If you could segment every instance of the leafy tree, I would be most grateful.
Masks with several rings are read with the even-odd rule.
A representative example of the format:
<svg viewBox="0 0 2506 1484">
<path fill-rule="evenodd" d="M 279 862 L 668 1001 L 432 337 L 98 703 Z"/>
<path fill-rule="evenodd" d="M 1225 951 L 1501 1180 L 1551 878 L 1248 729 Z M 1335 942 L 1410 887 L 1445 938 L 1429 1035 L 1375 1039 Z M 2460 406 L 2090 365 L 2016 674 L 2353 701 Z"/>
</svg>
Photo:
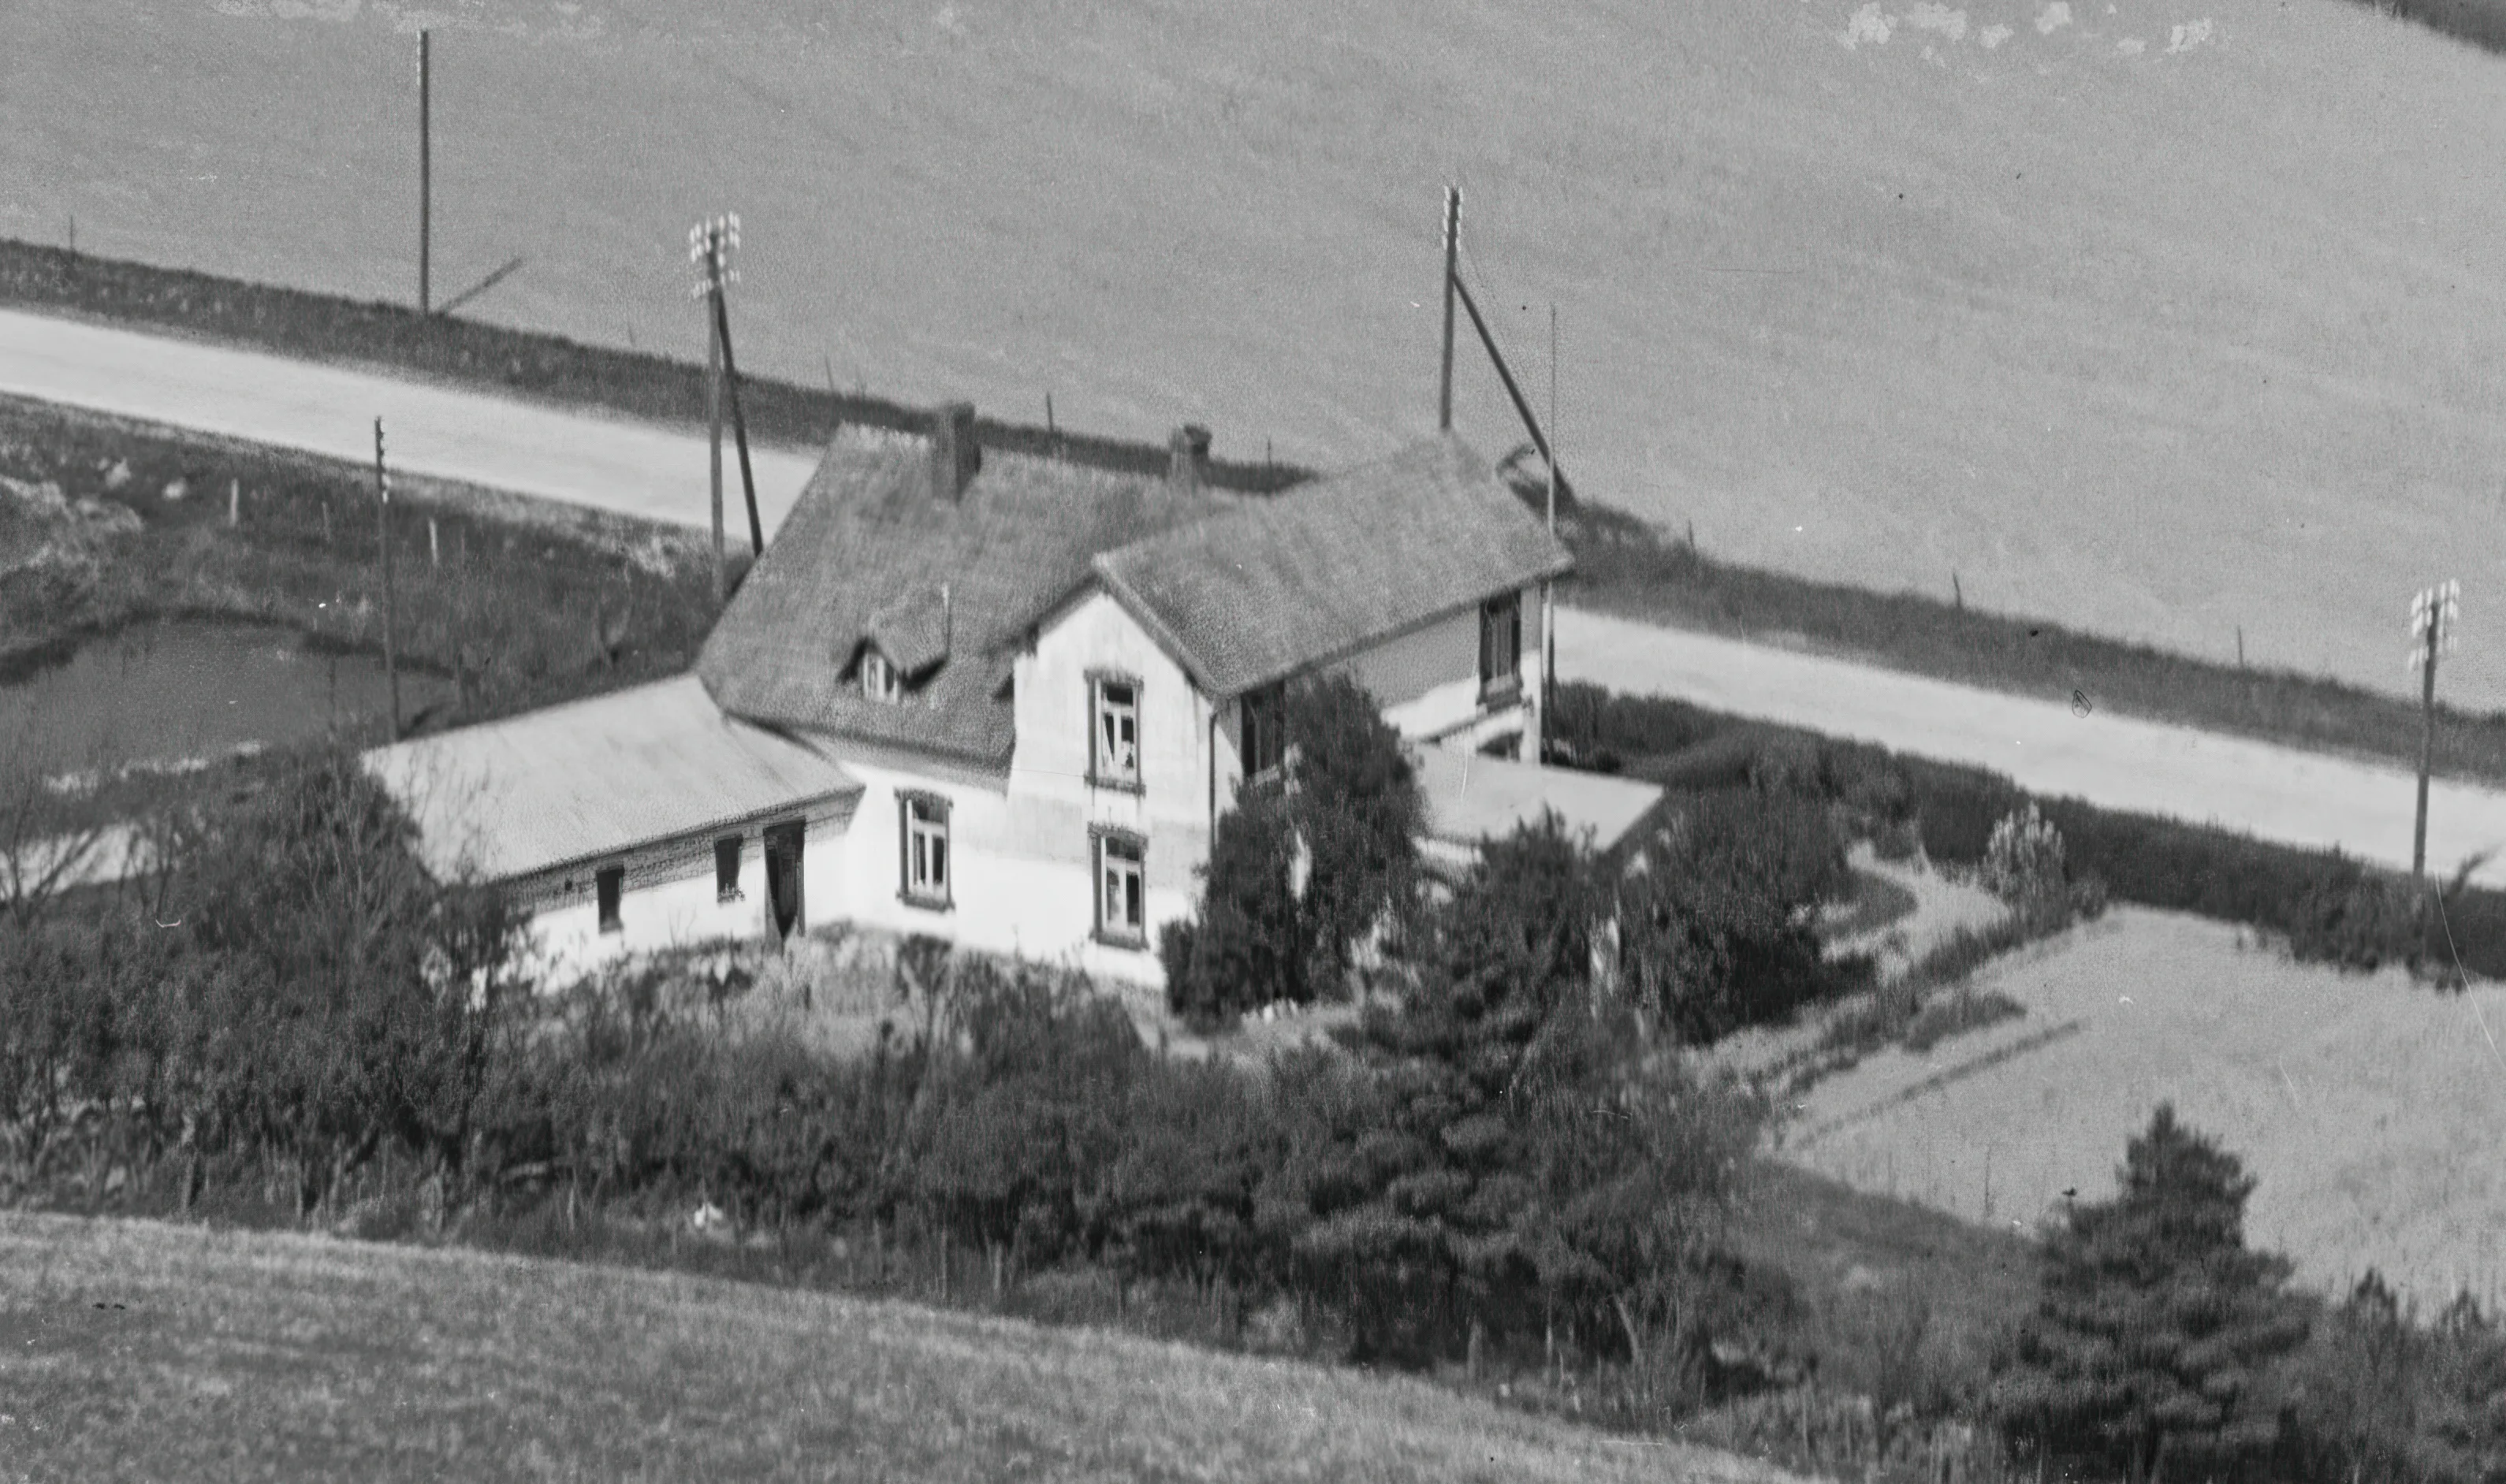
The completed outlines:
<svg viewBox="0 0 2506 1484">
<path fill-rule="evenodd" d="M 1636 1001 L 1687 1042 L 1706 1044 L 1743 1026 L 1781 1020 L 1802 1006 L 1849 987 L 1844 969 L 1826 963 L 1810 916 L 1818 902 L 1841 892 L 1847 877 L 1842 845 L 1822 806 L 1800 798 L 1742 791 L 1700 795 L 1648 849 L 1645 867 L 1619 886 L 1622 969 Z"/>
<path fill-rule="evenodd" d="M 415 825 L 350 752 L 322 750 L 279 759 L 245 789 L 191 815 L 172 832 L 169 919 L 183 925 L 185 958 L 152 1011 L 162 1041 L 151 1101 L 189 1119 L 202 1139 L 269 1144 L 306 1158 L 303 1198 L 309 1203 L 391 1140 L 457 1168 L 467 1148 L 499 1018 L 509 998 L 521 921 L 501 893 L 434 880 L 417 856 Z"/>
<path fill-rule="evenodd" d="M 1125 1111 L 1149 1055 L 1118 1000 L 1093 994 L 1086 980 L 1023 963 L 1004 969 L 983 959 L 961 958 L 954 964 L 947 1010 L 956 1050 L 931 1081 L 914 1139 L 914 1190 L 926 1210 L 968 1239 L 1020 1259 L 1051 1260 L 1092 1243 L 1102 1196 L 1125 1141 Z"/>
<path fill-rule="evenodd" d="M 1170 1007 L 1190 1023 L 1207 1024 L 1267 1003 L 1307 999 L 1309 936 L 1293 878 L 1294 833 L 1285 802 L 1268 790 L 1244 790 L 1214 830 L 1209 860 L 1203 867 L 1202 904 L 1197 921 L 1170 923 L 1162 931 L 1161 951 Z"/>
<path fill-rule="evenodd" d="M 1399 732 L 1383 720 L 1376 699 L 1353 679 L 1336 674 L 1305 681 L 1290 689 L 1285 725 L 1290 749 L 1289 817 L 1310 862 L 1303 895 L 1306 928 L 1312 940 L 1315 988 L 1323 988 L 1347 969 L 1352 949 L 1407 903 L 1415 885 L 1423 805 Z"/>
<path fill-rule="evenodd" d="M 2253 1184 L 2235 1157 L 2178 1122 L 2170 1105 L 2161 1105 L 2145 1134 L 2130 1142 L 2115 1200 L 2076 1207 L 2066 1224 L 2049 1233 L 2038 1310 L 2022 1329 L 2013 1362 L 1994 1383 L 1993 1405 L 2017 1433 L 2036 1433 L 2056 1451 L 2097 1455 L 2135 1481 L 2156 1481 L 2171 1457 L 2210 1466 L 2232 1466 L 2273 1444 L 2279 1419 L 2250 1402 L 2263 1367 L 2306 1340 L 2307 1313 L 2283 1288 L 2291 1268 L 2285 1258 L 2245 1248 L 2241 1220 Z"/>
</svg>

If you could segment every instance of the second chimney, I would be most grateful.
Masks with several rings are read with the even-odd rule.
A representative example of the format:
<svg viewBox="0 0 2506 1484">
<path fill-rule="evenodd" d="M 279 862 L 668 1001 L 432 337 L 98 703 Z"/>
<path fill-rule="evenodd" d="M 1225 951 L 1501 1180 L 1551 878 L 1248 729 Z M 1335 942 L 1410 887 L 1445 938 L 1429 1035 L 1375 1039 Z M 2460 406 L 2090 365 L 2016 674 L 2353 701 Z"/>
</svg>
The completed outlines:
<svg viewBox="0 0 2506 1484">
<path fill-rule="evenodd" d="M 975 408 L 971 403 L 951 403 L 937 409 L 933 415 L 931 435 L 931 479 L 934 497 L 945 503 L 959 499 L 981 467 L 981 450 L 975 435 Z"/>
<path fill-rule="evenodd" d="M 1207 428 L 1197 425 L 1186 425 L 1174 430 L 1169 442 L 1169 479 L 1177 488 L 1188 491 L 1198 489 L 1206 481 L 1212 434 Z"/>
</svg>

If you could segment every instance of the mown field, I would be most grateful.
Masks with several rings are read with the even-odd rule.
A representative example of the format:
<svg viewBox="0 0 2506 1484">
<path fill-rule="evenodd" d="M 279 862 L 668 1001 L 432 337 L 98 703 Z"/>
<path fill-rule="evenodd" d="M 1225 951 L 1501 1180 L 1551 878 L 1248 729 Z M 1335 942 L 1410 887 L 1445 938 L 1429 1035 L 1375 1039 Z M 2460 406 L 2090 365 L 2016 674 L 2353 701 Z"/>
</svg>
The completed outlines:
<svg viewBox="0 0 2506 1484">
<path fill-rule="evenodd" d="M 0 1462 L 10 1478 L 555 1479 L 1187 1479 L 1779 1480 L 1774 1469 L 1658 1441 L 1620 1440 L 1459 1397 L 1422 1383 L 1216 1355 L 1144 1340 L 694 1277 L 423 1249 L 129 1221 L 0 1216 Z"/>
<path fill-rule="evenodd" d="M 1987 969 L 1974 982 L 2023 1005 L 2023 1017 L 1940 1044 L 1925 1055 L 1888 1049 L 1813 1087 L 1784 1134 L 1786 1159 L 1862 1189 L 1903 1197 L 1971 1220 L 2024 1232 L 2060 1212 L 2067 1191 L 2084 1201 L 2110 1197 L 2122 1148 L 2163 1099 L 2242 1159 L 2259 1182 L 2248 1213 L 2248 1238 L 2292 1255 L 2302 1283 L 2338 1293 L 2374 1266 L 2430 1313 L 2466 1289 L 2487 1306 L 2506 1292 L 2506 1184 L 2494 1153 L 2506 1130 L 2506 988 L 2481 983 L 2460 995 L 2434 992 L 2392 972 L 2363 977 L 2292 963 L 2225 924 L 2126 907 L 2068 938 Z"/>
<path fill-rule="evenodd" d="M 2347 0 L 1980 0 L 1957 6 L 1775 0 L 1687 10 L 1605 0 L 1562 18 L 1492 3 L 1177 12 L 1138 0 L 855 6 L 483 0 L 436 22 L 436 285 L 448 296 L 518 256 L 525 265 L 464 313 L 693 361 L 703 339 L 688 292 L 683 234 L 706 211 L 743 215 L 742 364 L 797 385 L 869 386 L 911 405 L 968 395 L 989 414 L 1068 425 L 1155 441 L 1184 420 L 1211 425 L 1221 457 L 1333 465 L 1416 436 L 1435 416 L 1437 197 L 1449 177 L 1465 187 L 1465 264 L 1540 403 L 1549 301 L 1559 307 L 1561 446 L 1587 487 L 1745 565 L 1946 598 L 1955 578 L 1967 604 L 2231 660 L 2241 626 L 2250 661 L 2401 691 L 2400 622 L 2416 586 L 2459 576 L 2475 625 L 2501 568 L 2487 543 L 2506 443 L 2498 299 L 2506 203 L 2467 162 L 2506 154 L 2498 58 Z M 414 298 L 413 14 L 392 6 L 29 1 L 0 17 L 0 234 L 96 251 L 371 298 Z M 1520 437 L 1495 380 L 1475 362 L 1461 375 L 1461 430 L 1493 451 Z M 2506 650 L 2470 642 L 2447 692 L 2474 710 L 2506 702 Z"/>
</svg>

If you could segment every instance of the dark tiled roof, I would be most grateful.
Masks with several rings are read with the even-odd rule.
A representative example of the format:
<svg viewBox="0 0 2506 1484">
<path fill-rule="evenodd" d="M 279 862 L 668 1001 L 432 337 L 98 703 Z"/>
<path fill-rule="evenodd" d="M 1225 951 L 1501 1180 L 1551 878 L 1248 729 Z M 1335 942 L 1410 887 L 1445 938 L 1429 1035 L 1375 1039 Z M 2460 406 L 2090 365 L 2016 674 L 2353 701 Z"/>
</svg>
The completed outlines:
<svg viewBox="0 0 2506 1484">
<path fill-rule="evenodd" d="M 772 543 L 748 575 L 698 657 L 698 673 L 724 711 L 759 722 L 941 753 L 986 764 L 1006 763 L 1014 743 L 1014 715 L 1006 685 L 1027 631 L 1086 580 L 1094 554 L 1235 504 L 1230 496 L 1178 493 L 1163 480 L 991 449 L 959 498 L 940 499 L 931 491 L 926 442 L 848 433 L 835 443 Z M 948 657 L 895 704 L 870 700 L 842 677 L 862 643 L 892 624 L 903 634 L 945 583 L 949 588 Z"/>
<path fill-rule="evenodd" d="M 865 636 L 902 676 L 914 680 L 949 655 L 950 608 L 953 595 L 939 585 L 905 595 L 870 618 Z"/>
<path fill-rule="evenodd" d="M 1379 461 L 1243 506 L 1229 514 L 1140 540 L 1099 557 L 1093 567 L 1106 585 L 1171 647 L 1206 691 L 1224 697 L 1291 675 L 1430 618 L 1570 570 L 1570 554 L 1476 453 L 1451 435 L 1442 435 Z"/>
</svg>

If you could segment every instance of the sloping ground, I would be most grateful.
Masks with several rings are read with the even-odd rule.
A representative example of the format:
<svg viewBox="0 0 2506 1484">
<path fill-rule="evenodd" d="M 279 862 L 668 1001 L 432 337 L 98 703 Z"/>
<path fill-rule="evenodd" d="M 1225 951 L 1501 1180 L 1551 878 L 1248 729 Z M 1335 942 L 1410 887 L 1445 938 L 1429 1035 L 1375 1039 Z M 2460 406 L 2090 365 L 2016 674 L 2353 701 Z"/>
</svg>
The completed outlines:
<svg viewBox="0 0 2506 1484">
<path fill-rule="evenodd" d="M 2242 1159 L 2259 1183 L 2248 1212 L 2249 1240 L 2289 1253 L 2307 1283 L 2340 1289 L 2373 1265 L 2431 1310 L 2466 1287 L 2486 1301 L 2506 1290 L 2506 1169 L 2495 1156 L 2506 1126 L 2506 986 L 2478 985 L 2462 996 L 2440 994 L 2392 972 L 2363 978 L 2298 965 L 2250 945 L 2238 929 L 2183 916 L 2118 907 L 2103 921 L 1984 972 L 1975 982 L 2023 1004 L 2025 1016 L 1942 1042 L 1925 1055 L 1890 1048 L 1813 1087 L 1784 1133 L 1783 1158 L 1859 1188 L 1906 1197 L 1963 1218 L 2023 1230 L 2059 1211 L 2066 1190 L 2086 1200 L 2110 1196 L 2126 1144 L 2163 1099 Z"/>
<path fill-rule="evenodd" d="M 1449 176 L 1465 187 L 1465 264 L 1538 398 L 1548 300 L 1560 308 L 1562 448 L 1592 495 L 1696 530 L 1707 549 L 1751 564 L 1946 594 L 1956 572 L 1968 602 L 2227 657 L 2241 624 L 2255 664 L 2316 668 L 2397 691 L 2402 606 L 2423 582 L 2459 575 L 2476 624 L 2506 558 L 2487 541 L 2506 448 L 2506 198 L 2477 162 L 2506 155 L 2501 61 L 2345 0 L 1744 0 L 1705 8 L 1597 0 L 1566 11 L 1484 0 L 1176 9 L 1136 0 L 877 0 L 873 3 L 479 0 L 435 10 L 435 281 L 441 299 L 519 254 L 526 266 L 464 313 L 699 358 L 683 237 L 699 214 L 736 208 L 745 228 L 736 311 L 746 370 L 1015 412 L 1153 439 L 1187 419 L 1214 427 L 1220 454 L 1337 465 L 1398 445 L 1433 418 L 1438 194 Z M 0 14 L 0 232 L 123 255 L 366 296 L 414 297 L 414 10 L 355 0 L 20 0 Z M 1494 378 L 1474 362 L 1461 374 L 1460 429 L 1494 453 L 1519 436 Z M 2506 702 L 2506 647 L 2468 644 L 2457 699 Z"/>
<path fill-rule="evenodd" d="M 0 1465 L 13 1477 L 475 1479 L 530 1478 L 1192 1479 L 1782 1480 L 1772 1468 L 1700 1450 L 1602 1435 L 1490 1408 L 1418 1383 L 1223 1356 L 1086 1330 L 1057 1329 L 699 1278 L 289 1236 L 43 1217 L 0 1216 Z"/>
</svg>

